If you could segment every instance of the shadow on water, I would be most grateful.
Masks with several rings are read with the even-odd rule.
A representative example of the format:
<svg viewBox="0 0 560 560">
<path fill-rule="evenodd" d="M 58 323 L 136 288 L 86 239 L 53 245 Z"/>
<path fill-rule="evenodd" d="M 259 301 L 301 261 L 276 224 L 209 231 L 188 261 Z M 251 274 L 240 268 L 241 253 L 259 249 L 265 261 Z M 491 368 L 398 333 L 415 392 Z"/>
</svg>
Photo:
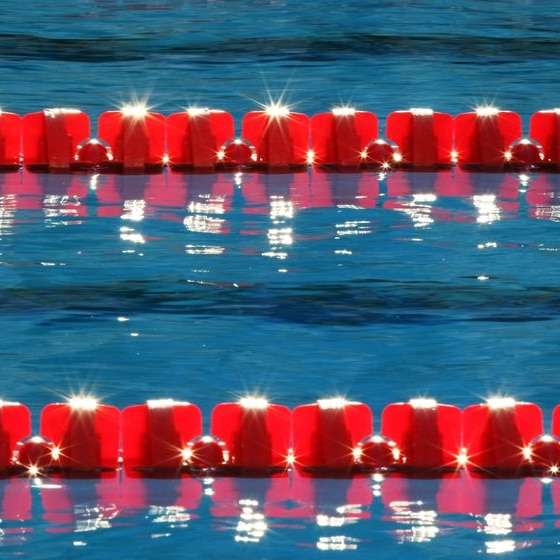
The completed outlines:
<svg viewBox="0 0 560 560">
<path fill-rule="evenodd" d="M 457 35 L 439 36 L 427 35 L 407 36 L 358 33 L 350 34 L 332 34 L 321 37 L 305 37 L 277 38 L 265 36 L 241 37 L 195 42 L 185 39 L 184 35 L 177 37 L 175 41 L 169 41 L 168 34 L 163 38 L 161 33 L 146 33 L 136 37 L 75 38 L 50 38 L 34 35 L 3 33 L 0 37 L 0 57 L 99 63 L 142 60 L 155 57 L 192 56 L 200 55 L 209 60 L 229 60 L 231 56 L 247 55 L 259 57 L 288 52 L 297 59 L 326 60 L 330 58 L 336 59 L 345 54 L 380 54 L 384 56 L 425 53 L 435 57 L 439 53 L 447 57 L 454 53 L 460 58 L 465 55 L 495 57 L 498 51 L 502 59 L 523 59 L 529 56 L 555 60 L 560 53 L 560 41 L 545 39 L 508 38 L 506 42 L 500 38 Z"/>
<path fill-rule="evenodd" d="M 394 282 L 370 280 L 358 280 L 342 284 L 328 283 L 282 286 L 276 285 L 235 285 L 223 283 L 197 283 L 189 281 L 162 284 L 156 281 L 126 281 L 102 285 L 79 285 L 38 288 L 9 288 L 0 290 L 0 314 L 57 312 L 57 318 L 46 318 L 46 324 L 62 321 L 77 321 L 131 314 L 168 314 L 190 316 L 252 316 L 290 323 L 342 326 L 356 326 L 380 323 L 433 323 L 469 321 L 516 322 L 540 321 L 556 319 L 560 308 L 560 291 L 556 288 L 543 287 L 498 289 L 471 278 L 464 278 L 464 284 L 451 288 L 443 282 Z M 60 313 L 67 315 L 61 319 Z"/>
</svg>

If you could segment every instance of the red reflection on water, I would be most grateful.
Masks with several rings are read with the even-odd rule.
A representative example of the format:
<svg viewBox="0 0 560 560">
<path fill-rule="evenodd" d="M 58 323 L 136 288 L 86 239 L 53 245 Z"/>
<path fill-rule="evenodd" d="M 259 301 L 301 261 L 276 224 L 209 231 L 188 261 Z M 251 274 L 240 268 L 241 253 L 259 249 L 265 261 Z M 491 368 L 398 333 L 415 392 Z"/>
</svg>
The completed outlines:
<svg viewBox="0 0 560 560">
<path fill-rule="evenodd" d="M 84 200 L 88 193 L 87 184 L 81 176 L 71 175 L 20 173 L 12 173 L 0 174 L 0 196 L 4 197 L 3 206 L 7 205 L 16 210 L 40 210 L 44 208 L 56 208 L 70 215 L 82 217 L 87 214 L 87 207 Z"/>
<path fill-rule="evenodd" d="M 199 508 L 203 493 L 203 481 L 186 475 L 180 476 L 141 478 L 123 476 L 121 484 L 119 501 L 117 502 L 124 515 L 129 515 L 131 510 L 142 510 L 149 506 L 168 507 L 179 507 L 194 512 Z"/>
<path fill-rule="evenodd" d="M 212 225 L 213 232 L 229 233 L 229 226 L 224 216 L 233 211 L 234 203 L 239 204 L 245 215 L 269 215 L 273 218 L 293 218 L 297 212 L 309 209 L 344 207 L 362 209 L 375 208 L 381 202 L 383 208 L 407 213 L 415 225 L 446 221 L 469 221 L 488 222 L 498 219 L 517 217 L 524 202 L 529 206 L 528 214 L 530 218 L 556 220 L 560 205 L 557 201 L 560 190 L 560 175 L 552 173 L 528 173 L 475 172 L 457 168 L 451 170 L 435 171 L 391 171 L 387 173 L 361 172 L 326 172 L 314 168 L 308 171 L 277 173 L 184 173 L 168 171 L 163 173 L 129 175 L 105 174 L 32 173 L 27 171 L 0 173 L 0 194 L 2 207 L 9 211 L 43 210 L 48 219 L 56 216 L 80 218 L 95 214 L 102 217 L 122 217 L 128 215 L 132 205 L 142 210 L 140 218 L 151 216 L 173 221 L 184 220 L 181 212 L 202 217 L 215 215 L 222 223 Z M 242 229 L 241 234 L 255 234 L 253 230 Z"/>
<path fill-rule="evenodd" d="M 311 205 L 309 189 L 309 177 L 307 173 L 293 173 L 251 174 L 243 175 L 241 179 L 241 187 L 244 203 L 244 214 L 270 214 L 270 207 L 273 201 L 283 200 L 290 203 L 295 207 L 299 209 L 309 208 Z"/>
<path fill-rule="evenodd" d="M 380 187 L 381 179 L 378 173 L 325 173 L 318 170 L 312 170 L 310 176 L 310 207 L 331 207 L 343 205 L 365 208 L 372 208 L 376 206 L 380 195 Z"/>
<path fill-rule="evenodd" d="M 257 509 L 267 516 L 282 517 L 292 517 L 292 508 L 290 504 L 290 477 L 285 473 L 263 478 L 242 478 L 228 477 L 215 479 L 212 484 L 211 499 L 212 503 L 211 510 L 212 515 L 219 517 L 237 517 L 247 505 Z"/>
<path fill-rule="evenodd" d="M 106 473 L 99 478 L 69 480 L 57 477 L 46 479 L 40 479 L 34 484 L 39 493 L 43 511 L 42 518 L 49 523 L 47 530 L 51 532 L 57 532 L 68 533 L 98 528 L 107 528 L 111 526 L 111 520 L 120 514 L 120 498 L 121 486 L 119 476 L 115 473 Z"/>
</svg>

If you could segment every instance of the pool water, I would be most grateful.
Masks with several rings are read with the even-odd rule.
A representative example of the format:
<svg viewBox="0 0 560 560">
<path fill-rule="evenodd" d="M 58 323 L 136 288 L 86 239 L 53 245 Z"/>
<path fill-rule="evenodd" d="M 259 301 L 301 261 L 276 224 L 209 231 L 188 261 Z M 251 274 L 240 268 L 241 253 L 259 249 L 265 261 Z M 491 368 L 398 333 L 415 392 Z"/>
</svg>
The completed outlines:
<svg viewBox="0 0 560 560">
<path fill-rule="evenodd" d="M 213 405 L 254 392 L 291 407 L 321 398 L 343 395 L 371 405 L 377 428 L 384 405 L 422 395 L 465 407 L 493 394 L 511 395 L 540 404 L 548 419 L 557 401 L 555 362 L 558 355 L 555 332 L 558 304 L 554 238 L 557 177 L 454 172 L 417 175 L 408 173 L 337 175 L 310 173 L 271 175 L 54 176 L 25 173 L 2 175 L 2 317 L 5 322 L 3 394 L 29 405 L 37 423 L 42 406 L 77 393 L 93 394 L 121 408 L 153 398 L 175 397 L 199 404 L 208 422 Z M 278 558 L 294 553 L 312 558 L 330 551 L 434 556 L 517 551 L 529 555 L 557 549 L 555 530 L 559 502 L 557 481 L 533 479 L 477 480 L 464 476 L 447 479 L 413 480 L 395 478 L 307 479 L 294 475 L 273 479 L 132 480 L 121 474 L 103 480 L 44 479 L 3 481 L 3 544 L 11 554 L 42 557 L 45 545 L 57 556 L 75 548 L 80 558 L 97 556 L 109 548 L 114 556 L 125 558 L 165 554 L 211 558 L 220 556 Z"/>
<path fill-rule="evenodd" d="M 271 175 L 184 175 L 118 176 L 3 174 L 2 262 L 4 266 L 1 306 L 9 334 L 4 351 L 11 373 L 3 382 L 5 394 L 34 408 L 70 392 L 92 390 L 119 407 L 155 397 L 173 396 L 197 402 L 207 415 L 218 401 L 230 400 L 246 391 L 261 391 L 290 406 L 314 400 L 327 392 L 357 397 L 375 406 L 425 393 L 463 407 L 500 390 L 538 403 L 549 414 L 555 404 L 555 330 L 558 302 L 556 269 L 555 206 L 558 176 L 542 174 L 527 181 L 512 175 L 454 172 L 421 176 L 422 190 L 410 184 L 411 173 L 336 175 L 310 173 Z"/>
<path fill-rule="evenodd" d="M 540 404 L 548 421 L 559 400 L 557 327 L 560 286 L 557 273 L 560 176 L 553 174 L 464 173 L 456 169 L 442 173 L 328 174 L 312 171 L 290 174 L 43 175 L 26 172 L 0 174 L 0 305 L 3 399 L 25 403 L 32 410 L 35 432 L 42 407 L 77 393 L 93 394 L 119 408 L 154 398 L 172 397 L 199 404 L 207 424 L 214 405 L 254 392 L 291 407 L 340 394 L 371 405 L 377 429 L 384 405 L 421 396 L 464 407 L 499 393 Z M 21 114 L 54 106 L 77 106 L 92 116 L 137 96 L 169 114 L 193 103 L 231 110 L 237 119 L 270 98 L 284 100 L 310 115 L 344 102 L 377 112 L 381 120 L 392 110 L 424 105 L 456 114 L 489 100 L 521 114 L 526 124 L 532 112 L 556 106 L 558 20 L 553 2 L 386 2 L 382 4 L 291 2 L 77 0 L 53 3 L 36 0 L 4 8 L 0 27 L 1 107 Z M 0 542 L 4 555 L 28 558 L 156 558 L 321 558 L 325 556 L 446 558 L 490 554 L 542 558 L 558 554 L 559 482 L 539 478 L 487 480 L 463 476 L 428 480 L 396 478 L 309 479 L 294 475 L 265 479 L 131 479 L 120 473 L 104 479 L 9 479 L 0 481 Z"/>
</svg>

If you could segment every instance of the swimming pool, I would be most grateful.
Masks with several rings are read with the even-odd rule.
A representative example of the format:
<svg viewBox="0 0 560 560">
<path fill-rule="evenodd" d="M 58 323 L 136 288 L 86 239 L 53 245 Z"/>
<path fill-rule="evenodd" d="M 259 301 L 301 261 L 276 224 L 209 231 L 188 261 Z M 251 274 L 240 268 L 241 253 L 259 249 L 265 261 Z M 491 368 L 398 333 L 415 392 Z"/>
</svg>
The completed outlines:
<svg viewBox="0 0 560 560">
<path fill-rule="evenodd" d="M 25 172 L 0 174 L 0 261 L 2 265 L 2 398 L 28 404 L 37 430 L 41 407 L 82 390 L 120 408 L 154 398 L 175 397 L 200 405 L 207 429 L 212 406 L 254 392 L 291 407 L 340 394 L 370 404 L 377 428 L 384 405 L 421 396 L 464 407 L 498 393 L 540 404 L 548 421 L 557 399 L 557 262 L 558 175 L 467 174 L 456 169 L 444 173 L 272 174 L 49 175 Z M 439 2 L 387 2 L 380 8 L 349 1 L 343 10 L 291 2 L 81 1 L 71 3 L 30 2 L 25 15 L 15 6 L 5 9 L 0 47 L 3 84 L 0 93 L 1 108 L 23 114 L 49 106 L 77 106 L 94 116 L 113 105 L 149 93 L 159 111 L 171 112 L 193 103 L 229 109 L 237 116 L 278 95 L 310 115 L 344 102 L 375 111 L 381 118 L 396 109 L 427 105 L 454 114 L 489 100 L 527 116 L 556 104 L 556 17 L 553 3 L 479 2 L 442 7 Z M 184 557 L 274 558 L 372 555 L 432 558 L 498 553 L 539 558 L 557 553 L 558 482 L 538 479 L 474 480 L 465 477 L 422 480 L 397 478 L 310 479 L 294 476 L 270 479 L 142 480 L 120 475 L 101 479 L 11 479 L 0 481 L 3 554 L 31 558 L 112 556 L 117 558 Z"/>
<path fill-rule="evenodd" d="M 556 175 L 543 174 L 528 180 L 501 174 L 467 174 L 479 184 L 471 186 L 459 170 L 441 174 L 362 174 L 316 178 L 313 173 L 286 175 L 220 175 L 102 176 L 3 175 L 3 317 L 9 329 L 4 341 L 5 366 L 12 374 L 4 378 L 4 394 L 31 407 L 36 425 L 41 408 L 72 393 L 92 393 L 121 408 L 153 398 L 175 397 L 199 404 L 207 422 L 213 405 L 255 392 L 292 407 L 326 396 L 344 395 L 370 404 L 377 428 L 384 405 L 423 395 L 463 407 L 496 393 L 538 402 L 548 418 L 557 401 L 554 365 L 556 311 L 554 245 Z M 538 479 L 488 480 L 454 479 L 410 480 L 397 478 L 309 479 L 294 476 L 277 479 L 139 480 L 120 475 L 103 480 L 4 480 L 3 542 L 9 552 L 34 556 L 40 545 L 65 550 L 76 547 L 81 558 L 115 547 L 126 558 L 140 545 L 143 554 L 180 553 L 193 557 L 244 556 L 254 549 L 265 558 L 280 558 L 293 549 L 309 558 L 328 550 L 437 555 L 521 550 L 527 554 L 553 549 L 557 483 Z M 173 184 L 173 200 L 157 195 L 170 180 Z"/>
</svg>

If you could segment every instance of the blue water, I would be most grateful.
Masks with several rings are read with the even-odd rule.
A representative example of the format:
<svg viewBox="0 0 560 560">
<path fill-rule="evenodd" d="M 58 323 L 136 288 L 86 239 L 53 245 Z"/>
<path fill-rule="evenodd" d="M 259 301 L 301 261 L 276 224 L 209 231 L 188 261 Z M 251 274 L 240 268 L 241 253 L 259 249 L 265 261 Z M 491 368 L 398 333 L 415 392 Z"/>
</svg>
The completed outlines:
<svg viewBox="0 0 560 560">
<path fill-rule="evenodd" d="M 540 404 L 548 421 L 558 399 L 558 223 L 558 175 L 463 174 L 456 170 L 442 174 L 244 175 L 77 176 L 10 174 L 0 175 L 0 313 L 3 399 L 27 403 L 33 414 L 35 432 L 42 406 L 78 392 L 94 393 L 107 403 L 122 407 L 152 398 L 173 397 L 199 404 L 207 421 L 213 405 L 255 391 L 289 407 L 340 394 L 371 404 L 377 428 L 384 405 L 422 395 L 465 407 L 497 392 Z M 37 0 L 3 8 L 0 29 L 1 108 L 22 114 L 52 106 L 77 106 L 93 116 L 132 98 L 146 98 L 159 112 L 171 113 L 193 103 L 226 109 L 238 117 L 272 97 L 311 115 L 348 101 L 383 116 L 396 109 L 425 105 L 456 114 L 485 101 L 520 112 L 526 124 L 533 111 L 557 106 L 559 25 L 555 2 L 515 1 L 337 3 L 87 0 L 48 2 Z M 157 558 L 322 558 L 326 556 L 398 558 L 465 558 L 484 553 L 543 559 L 558 554 L 559 483 L 539 480 L 301 480 L 129 480 L 120 476 L 101 480 L 0 481 L 2 554 L 26 558 Z"/>
</svg>

